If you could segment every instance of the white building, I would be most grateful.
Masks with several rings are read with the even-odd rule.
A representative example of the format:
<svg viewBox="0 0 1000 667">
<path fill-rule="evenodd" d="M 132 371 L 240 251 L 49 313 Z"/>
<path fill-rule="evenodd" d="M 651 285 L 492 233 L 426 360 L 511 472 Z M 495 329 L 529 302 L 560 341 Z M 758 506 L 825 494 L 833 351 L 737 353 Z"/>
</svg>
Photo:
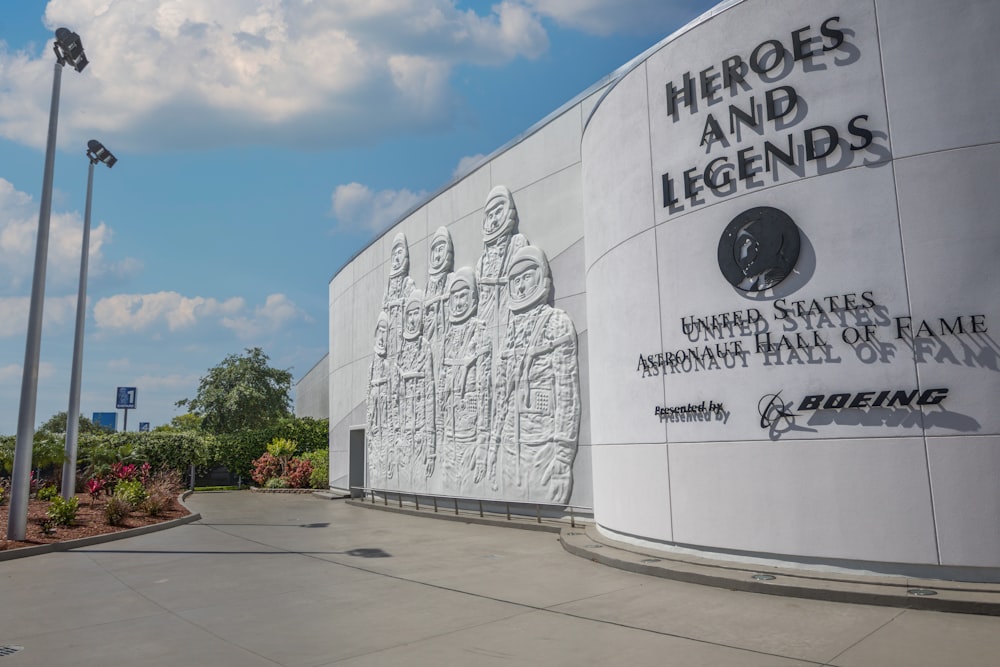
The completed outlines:
<svg viewBox="0 0 1000 667">
<path fill-rule="evenodd" d="M 330 284 L 329 412 L 331 427 L 331 483 L 479 498 L 502 498 L 592 507 L 599 529 L 609 536 L 641 543 L 965 578 L 1000 578 L 1000 350 L 994 334 L 1000 330 L 1000 211 L 995 190 L 1000 172 L 1000 82 L 996 76 L 1000 4 L 990 0 L 832 0 L 823 3 L 746 0 L 722 3 L 554 114 L 414 210 L 337 272 Z"/>
</svg>

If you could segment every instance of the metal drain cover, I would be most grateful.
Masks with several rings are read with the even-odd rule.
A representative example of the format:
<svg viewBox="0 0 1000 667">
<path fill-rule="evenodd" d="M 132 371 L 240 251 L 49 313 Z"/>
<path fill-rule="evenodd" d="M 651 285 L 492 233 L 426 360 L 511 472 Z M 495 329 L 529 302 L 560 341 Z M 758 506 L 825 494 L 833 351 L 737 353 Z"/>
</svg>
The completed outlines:
<svg viewBox="0 0 1000 667">
<path fill-rule="evenodd" d="M 8 645 L 0 645 L 0 657 L 12 655 L 23 650 L 24 646 Z"/>
</svg>

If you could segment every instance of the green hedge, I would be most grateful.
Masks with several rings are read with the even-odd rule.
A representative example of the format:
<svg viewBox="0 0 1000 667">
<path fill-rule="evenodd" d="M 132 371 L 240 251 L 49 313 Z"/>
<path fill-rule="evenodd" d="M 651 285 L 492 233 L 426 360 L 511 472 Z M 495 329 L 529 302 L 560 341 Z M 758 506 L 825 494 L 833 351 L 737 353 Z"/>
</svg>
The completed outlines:
<svg viewBox="0 0 1000 667">
<path fill-rule="evenodd" d="M 242 431 L 232 434 L 214 435 L 201 431 L 167 431 L 100 433 L 81 433 L 78 437 L 78 464 L 85 468 L 96 469 L 120 461 L 140 463 L 147 462 L 155 469 L 164 467 L 186 472 L 192 463 L 202 471 L 224 465 L 231 473 L 249 479 L 252 462 L 266 450 L 266 445 L 276 438 L 285 438 L 297 442 L 296 455 L 329 448 L 328 421 L 309 418 L 285 418 L 277 421 L 266 428 Z M 32 468 L 63 463 L 64 434 L 50 434 L 38 431 L 35 438 Z M 0 436 L 0 469 L 9 472 L 12 466 L 15 441 L 14 436 Z"/>
<path fill-rule="evenodd" d="M 88 434 L 79 436 L 79 464 L 86 466 L 96 466 L 109 465 L 117 461 L 141 463 L 148 462 L 153 469 L 168 468 L 184 473 L 192 463 L 201 468 L 209 463 L 208 455 L 211 450 L 212 436 L 197 432 L 122 432 L 107 434 Z"/>
<path fill-rule="evenodd" d="M 329 434 L 328 419 L 319 420 L 310 418 L 289 418 L 279 420 L 266 428 L 240 431 L 232 434 L 217 435 L 209 455 L 210 467 L 218 465 L 226 467 L 230 472 L 249 480 L 253 461 L 261 456 L 266 450 L 266 445 L 277 437 L 295 441 L 297 445 L 296 456 L 329 447 Z"/>
</svg>

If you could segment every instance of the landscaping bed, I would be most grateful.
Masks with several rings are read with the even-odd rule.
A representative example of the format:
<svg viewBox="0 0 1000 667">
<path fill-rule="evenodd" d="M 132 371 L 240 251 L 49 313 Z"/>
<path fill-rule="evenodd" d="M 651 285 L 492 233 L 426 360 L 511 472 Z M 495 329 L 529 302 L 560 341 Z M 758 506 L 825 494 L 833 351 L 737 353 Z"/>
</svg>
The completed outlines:
<svg viewBox="0 0 1000 667">
<path fill-rule="evenodd" d="M 93 501 L 88 493 L 77 494 L 78 508 L 74 522 L 70 526 L 55 525 L 51 534 L 45 534 L 42 525 L 51 502 L 31 498 L 29 502 L 25 541 L 6 540 L 8 523 L 9 503 L 0 504 L 0 551 L 11 549 L 49 544 L 106 534 L 114 533 L 173 520 L 189 515 L 189 511 L 174 498 L 166 502 L 160 513 L 155 516 L 150 516 L 144 512 L 138 511 L 133 512 L 123 519 L 120 525 L 108 525 L 105 516 L 105 505 L 109 499 L 103 497 Z"/>
</svg>

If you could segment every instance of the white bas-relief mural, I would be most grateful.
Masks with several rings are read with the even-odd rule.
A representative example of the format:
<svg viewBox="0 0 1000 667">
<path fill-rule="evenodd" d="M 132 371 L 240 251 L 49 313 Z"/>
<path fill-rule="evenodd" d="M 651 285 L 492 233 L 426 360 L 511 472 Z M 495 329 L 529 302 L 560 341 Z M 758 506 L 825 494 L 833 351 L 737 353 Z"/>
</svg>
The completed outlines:
<svg viewBox="0 0 1000 667">
<path fill-rule="evenodd" d="M 453 265 L 453 246 L 450 234 L 447 228 L 442 226 L 437 229 L 431 239 L 428 254 L 428 273 L 424 296 L 424 311 L 423 334 L 430 344 L 434 363 L 438 365 L 441 355 L 441 347 L 448 324 L 447 300 L 449 296 L 448 287 Z M 434 376 L 440 376 L 440 370 L 435 365 Z"/>
<path fill-rule="evenodd" d="M 497 186 L 489 193 L 484 213 L 483 228 L 484 249 L 477 263 L 475 275 L 479 291 L 478 317 L 491 329 L 498 325 L 505 326 L 508 313 L 506 283 L 513 253 L 528 244 L 526 237 L 516 232 L 518 217 L 512 195 L 505 186 Z"/>
<path fill-rule="evenodd" d="M 409 253 L 407 240 L 404 234 L 398 233 L 394 237 L 390 253 L 390 269 L 389 278 L 382 304 L 383 310 L 388 316 L 387 354 L 391 360 L 398 354 L 403 339 L 402 320 L 402 311 L 407 298 L 415 288 L 415 283 L 409 276 Z"/>
<path fill-rule="evenodd" d="M 444 337 L 437 381 L 438 393 L 437 434 L 443 475 L 437 488 L 452 495 L 482 495 L 480 487 L 487 470 L 487 447 L 490 440 L 492 383 L 492 341 L 483 321 L 474 316 L 478 301 L 478 292 L 473 269 L 464 267 L 453 273 L 449 288 L 449 327 Z"/>
<path fill-rule="evenodd" d="M 414 290 L 406 299 L 403 314 L 403 339 L 397 360 L 395 375 L 398 389 L 396 397 L 399 414 L 399 433 L 390 457 L 389 472 L 397 477 L 395 487 L 402 490 L 427 491 L 427 480 L 433 473 L 435 465 L 434 402 L 434 382 L 430 344 L 422 335 L 424 296 L 422 291 Z"/>
<path fill-rule="evenodd" d="M 368 486 L 467 497 L 566 504 L 570 501 L 581 411 L 577 338 L 573 322 L 565 312 L 552 306 L 552 282 L 546 254 L 517 232 L 517 212 L 510 190 L 498 185 L 488 195 L 483 218 L 484 249 L 474 269 L 468 266 L 452 271 L 454 256 L 449 230 L 441 226 L 430 239 L 426 291 L 416 290 L 409 276 L 408 242 L 402 233 L 394 237 L 390 258 L 389 279 L 376 329 L 367 400 Z"/>
<path fill-rule="evenodd" d="M 544 251 L 527 245 L 512 258 L 508 280 L 511 314 L 495 374 L 497 389 L 497 409 L 488 461 L 493 488 L 500 491 L 501 497 L 523 497 L 555 503 L 568 503 L 572 489 L 572 467 L 576 452 L 580 415 L 577 337 L 574 326 L 568 314 L 547 304 L 551 289 L 550 271 Z"/>
<path fill-rule="evenodd" d="M 397 411 L 391 379 L 392 363 L 387 357 L 387 343 L 389 326 L 387 314 L 383 311 L 378 316 L 375 333 L 374 353 L 370 368 L 366 407 L 366 438 L 368 482 L 369 486 L 384 488 L 386 484 L 388 467 L 387 455 L 388 443 L 395 442 L 396 438 L 395 418 Z"/>
</svg>

